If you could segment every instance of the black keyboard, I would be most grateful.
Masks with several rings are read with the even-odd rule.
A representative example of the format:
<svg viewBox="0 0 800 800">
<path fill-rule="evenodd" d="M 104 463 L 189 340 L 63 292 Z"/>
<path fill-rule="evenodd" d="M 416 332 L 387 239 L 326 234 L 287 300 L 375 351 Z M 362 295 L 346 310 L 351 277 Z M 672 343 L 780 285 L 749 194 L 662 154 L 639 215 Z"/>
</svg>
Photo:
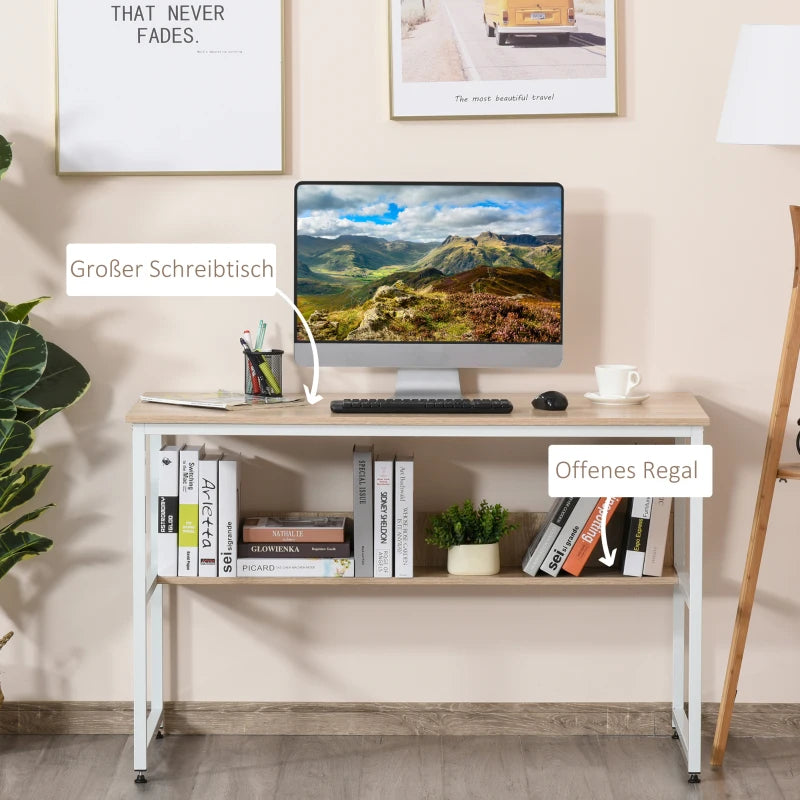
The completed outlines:
<svg viewBox="0 0 800 800">
<path fill-rule="evenodd" d="M 506 399 L 422 399 L 400 398 L 383 398 L 379 399 L 354 399 L 334 400 L 329 404 L 333 413 L 343 413 L 366 414 L 375 413 L 398 414 L 413 413 L 428 414 L 508 414 L 514 409 L 512 403 Z"/>
</svg>

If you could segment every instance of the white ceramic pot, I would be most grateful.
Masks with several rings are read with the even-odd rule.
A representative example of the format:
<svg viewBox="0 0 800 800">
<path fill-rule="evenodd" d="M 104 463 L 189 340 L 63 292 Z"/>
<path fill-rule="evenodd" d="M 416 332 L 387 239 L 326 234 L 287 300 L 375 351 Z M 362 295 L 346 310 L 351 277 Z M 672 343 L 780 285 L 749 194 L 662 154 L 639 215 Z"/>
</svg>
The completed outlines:
<svg viewBox="0 0 800 800">
<path fill-rule="evenodd" d="M 462 545 L 449 548 L 447 565 L 448 573 L 455 575 L 496 575 L 500 570 L 499 543 L 492 544 L 480 544 Z"/>
</svg>

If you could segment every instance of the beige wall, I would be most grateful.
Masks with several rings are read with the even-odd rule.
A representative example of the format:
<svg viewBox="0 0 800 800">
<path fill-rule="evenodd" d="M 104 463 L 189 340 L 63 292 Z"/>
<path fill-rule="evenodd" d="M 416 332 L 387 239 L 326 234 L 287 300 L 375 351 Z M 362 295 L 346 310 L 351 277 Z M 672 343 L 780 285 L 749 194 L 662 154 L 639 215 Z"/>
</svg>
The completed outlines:
<svg viewBox="0 0 800 800">
<path fill-rule="evenodd" d="M 741 575 L 791 280 L 792 247 L 787 204 L 800 201 L 800 149 L 723 146 L 714 138 L 738 28 L 742 22 L 800 23 L 798 3 L 776 0 L 762 13 L 751 1 L 693 4 L 691 20 L 677 19 L 665 4 L 620 0 L 620 118 L 396 122 L 388 120 L 387 12 L 381 0 L 286 0 L 288 167 L 286 176 L 62 179 L 53 176 L 53 3 L 4 3 L 0 40 L 0 130 L 15 141 L 16 167 L 0 189 L 1 296 L 16 301 L 45 293 L 54 297 L 39 314 L 40 327 L 81 358 L 93 376 L 93 389 L 80 405 L 42 430 L 37 458 L 56 467 L 41 496 L 59 503 L 39 527 L 57 541 L 52 553 L 19 566 L 0 585 L 0 627 L 18 631 L 0 660 L 4 691 L 14 699 L 110 700 L 131 698 L 129 432 L 122 418 L 138 394 L 145 389 L 202 389 L 239 386 L 241 357 L 235 340 L 242 326 L 266 315 L 275 321 L 273 344 L 289 344 L 291 316 L 278 300 L 181 300 L 65 298 L 63 248 L 69 241 L 276 241 L 279 255 L 279 286 L 291 290 L 292 191 L 296 179 L 558 180 L 567 188 L 567 335 L 565 364 L 557 373 L 483 371 L 468 378 L 470 387 L 492 392 L 587 391 L 593 363 L 610 359 L 637 362 L 648 390 L 682 389 L 697 392 L 714 423 L 709 435 L 717 458 L 716 495 L 707 504 L 703 699 L 718 700 Z M 184 590 L 170 600 L 168 697 L 203 700 L 663 700 L 669 697 L 671 621 L 669 593 L 594 589 L 550 592 L 365 588 L 332 593 L 319 587 Z M 738 698 L 744 701 L 800 701 L 800 647 L 796 486 L 780 486 Z M 472 494 L 520 509 L 546 507 L 542 446 L 416 443 L 421 507 L 438 508 Z M 348 504 L 348 442 L 279 442 L 254 448 L 244 503 L 251 510 L 288 500 L 298 507 L 331 508 Z M 320 390 L 390 390 L 392 373 L 325 369 Z M 291 368 L 288 382 L 295 391 L 310 373 Z M 253 443 L 225 441 L 234 452 Z"/>
</svg>

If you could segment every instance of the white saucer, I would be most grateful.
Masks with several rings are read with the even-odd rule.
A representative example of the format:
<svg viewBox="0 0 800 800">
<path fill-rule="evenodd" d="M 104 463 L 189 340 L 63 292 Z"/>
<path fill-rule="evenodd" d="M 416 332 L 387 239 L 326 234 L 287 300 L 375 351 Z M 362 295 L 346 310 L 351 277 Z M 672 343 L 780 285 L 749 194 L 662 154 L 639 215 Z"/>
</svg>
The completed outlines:
<svg viewBox="0 0 800 800">
<path fill-rule="evenodd" d="M 588 399 L 594 403 L 601 405 L 618 406 L 634 405 L 639 404 L 648 399 L 650 395 L 646 393 L 638 394 L 633 394 L 626 396 L 607 396 L 601 395 L 595 392 L 590 392 L 583 395 Z"/>
</svg>

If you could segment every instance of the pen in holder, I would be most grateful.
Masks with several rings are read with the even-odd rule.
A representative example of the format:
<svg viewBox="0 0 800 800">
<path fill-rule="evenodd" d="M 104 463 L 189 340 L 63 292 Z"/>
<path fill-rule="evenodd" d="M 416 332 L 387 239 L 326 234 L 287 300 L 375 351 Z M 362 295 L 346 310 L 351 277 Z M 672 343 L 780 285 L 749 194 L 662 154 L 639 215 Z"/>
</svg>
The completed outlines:
<svg viewBox="0 0 800 800">
<path fill-rule="evenodd" d="M 282 356 L 284 351 L 275 349 L 264 351 L 252 351 L 244 353 L 245 378 L 245 394 L 250 396 L 277 397 L 282 396 Z"/>
</svg>

